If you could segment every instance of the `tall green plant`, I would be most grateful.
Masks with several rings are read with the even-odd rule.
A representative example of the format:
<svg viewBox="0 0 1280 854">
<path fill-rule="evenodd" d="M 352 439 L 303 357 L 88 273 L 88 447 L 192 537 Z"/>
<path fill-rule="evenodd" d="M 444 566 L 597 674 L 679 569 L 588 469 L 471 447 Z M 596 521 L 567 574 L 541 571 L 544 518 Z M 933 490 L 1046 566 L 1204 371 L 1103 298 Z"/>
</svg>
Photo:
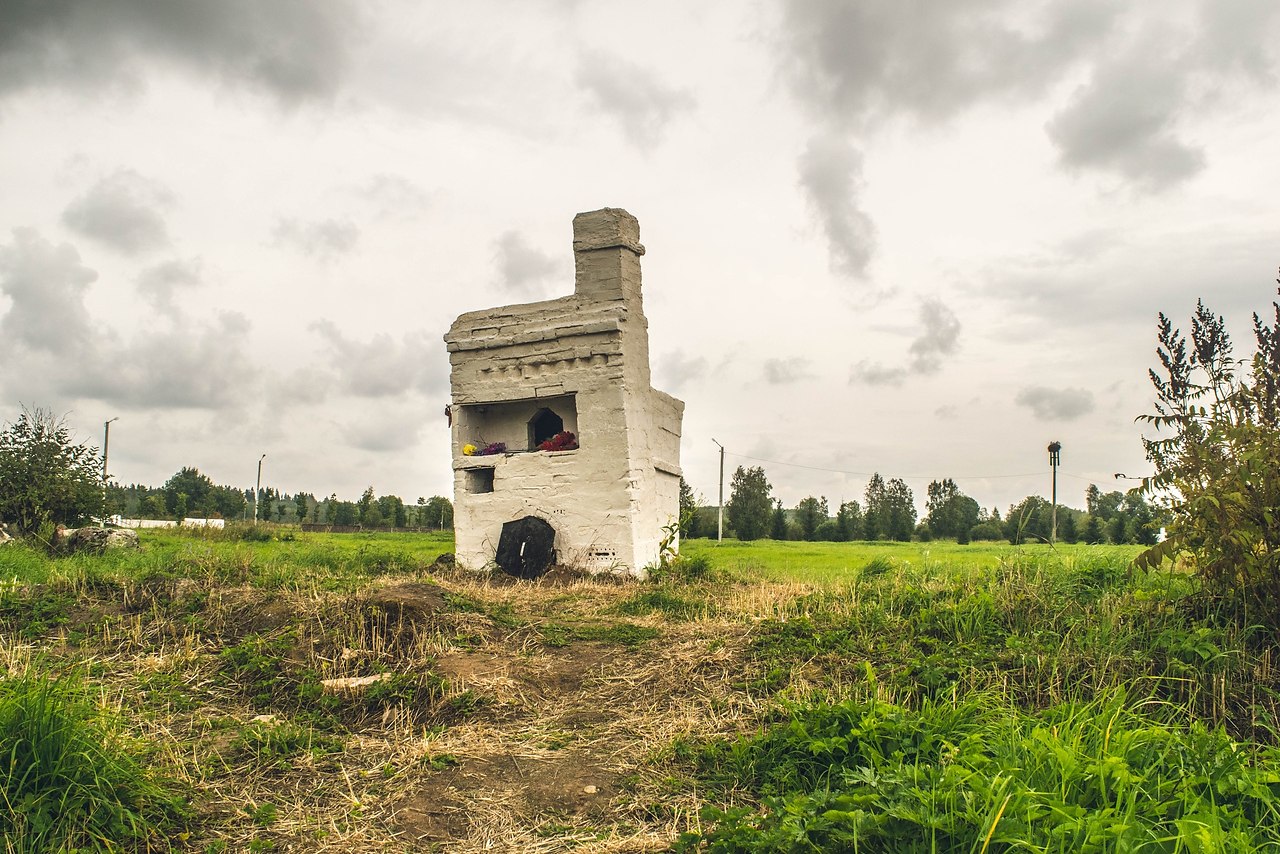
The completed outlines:
<svg viewBox="0 0 1280 854">
<path fill-rule="evenodd" d="M 1192 319 L 1191 344 L 1163 313 L 1159 314 L 1157 352 L 1162 370 L 1149 372 L 1156 391 L 1155 413 L 1138 418 L 1169 434 L 1142 442 L 1157 472 L 1143 484 L 1143 490 L 1168 494 L 1168 540 L 1139 556 L 1138 565 L 1154 566 L 1180 552 L 1188 553 L 1209 590 L 1229 596 L 1272 629 L 1280 628 L 1280 303 L 1274 303 L 1275 326 L 1268 326 L 1254 313 L 1253 328 L 1257 349 L 1250 361 L 1236 360 L 1223 318 L 1212 313 L 1200 302 Z"/>
<path fill-rule="evenodd" d="M 6 850 L 28 852 L 166 850 L 165 833 L 176 828 L 186 810 L 180 799 L 155 780 L 123 749 L 105 717 L 81 698 L 67 681 L 53 682 L 28 676 L 0 683 L 0 839 Z"/>
</svg>

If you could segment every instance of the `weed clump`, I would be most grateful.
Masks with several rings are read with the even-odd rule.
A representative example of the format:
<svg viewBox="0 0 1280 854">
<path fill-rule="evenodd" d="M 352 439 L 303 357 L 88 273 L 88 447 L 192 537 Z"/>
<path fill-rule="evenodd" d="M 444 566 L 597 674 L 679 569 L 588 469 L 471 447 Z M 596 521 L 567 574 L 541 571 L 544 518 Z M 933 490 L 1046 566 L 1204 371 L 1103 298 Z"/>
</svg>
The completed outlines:
<svg viewBox="0 0 1280 854">
<path fill-rule="evenodd" d="M 123 747 L 111 721 L 81 697 L 75 687 L 66 680 L 51 682 L 28 676 L 0 683 L 0 830 L 6 851 L 69 851 L 98 852 L 119 851 L 125 846 L 157 851 L 167 848 L 166 837 L 178 831 L 186 820 L 187 806 L 169 785 L 150 774 Z"/>
</svg>

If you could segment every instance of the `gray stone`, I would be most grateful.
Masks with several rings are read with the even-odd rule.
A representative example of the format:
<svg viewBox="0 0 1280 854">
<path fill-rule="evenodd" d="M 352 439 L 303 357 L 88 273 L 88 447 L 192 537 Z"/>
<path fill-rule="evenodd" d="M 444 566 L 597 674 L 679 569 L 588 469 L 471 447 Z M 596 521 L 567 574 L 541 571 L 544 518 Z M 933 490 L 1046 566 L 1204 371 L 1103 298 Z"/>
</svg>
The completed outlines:
<svg viewBox="0 0 1280 854">
<path fill-rule="evenodd" d="M 71 530 L 60 526 L 55 531 L 53 543 L 55 550 L 67 553 L 83 552 L 100 554 L 108 550 L 123 549 L 135 549 L 139 547 L 139 540 L 137 532 L 129 529 L 86 527 Z"/>
</svg>

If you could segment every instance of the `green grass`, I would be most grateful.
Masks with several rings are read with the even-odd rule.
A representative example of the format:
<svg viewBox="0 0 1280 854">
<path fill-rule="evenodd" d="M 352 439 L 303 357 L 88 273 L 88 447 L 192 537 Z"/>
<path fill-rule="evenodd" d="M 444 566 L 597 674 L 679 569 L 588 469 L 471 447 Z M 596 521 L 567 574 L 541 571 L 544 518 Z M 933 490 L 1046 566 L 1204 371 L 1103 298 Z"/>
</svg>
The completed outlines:
<svg viewBox="0 0 1280 854">
<path fill-rule="evenodd" d="M 760 540 L 748 542 L 727 539 L 720 543 L 712 539 L 692 539 L 681 543 L 681 555 L 690 558 L 707 558 L 717 567 L 745 578 L 825 584 L 851 582 L 869 564 L 884 560 L 897 569 L 977 572 L 995 569 L 1014 552 L 1035 558 L 1051 556 L 1056 560 L 1112 559 L 1130 560 L 1143 549 L 1139 546 L 1099 546 L 1059 544 L 1052 548 L 1045 544 L 1025 544 L 1017 547 L 1001 542 L 986 542 L 961 545 L 948 541 L 902 543 L 885 541 L 837 543 Z"/>
<path fill-rule="evenodd" d="M 72 681 L 26 676 L 0 682 L 0 838 L 8 852 L 119 851 L 127 844 L 131 850 L 167 850 L 166 836 L 181 828 L 187 808 L 168 785 L 152 776 L 118 735 L 117 726 L 107 713 L 91 705 Z"/>
<path fill-rule="evenodd" d="M 872 700 L 794 708 L 760 734 L 687 750 L 705 781 L 723 793 L 736 788 L 761 799 L 760 808 L 707 809 L 704 817 L 712 826 L 707 832 L 686 834 L 679 849 L 736 852 L 856 851 L 943 854 L 966 852 L 1241 852 L 1277 850 L 1280 840 L 1280 756 L 1274 748 L 1252 751 L 1199 724 L 1169 724 L 1159 706 L 1135 706 L 1118 693 L 1088 702 L 1063 704 L 1032 715 L 980 695 L 957 702 L 924 703 L 915 710 Z"/>
<path fill-rule="evenodd" d="M 231 526 L 224 530 L 175 528 L 140 531 L 141 549 L 118 550 L 102 555 L 49 556 L 42 550 L 26 544 L 9 544 L 0 556 L 0 582 L 23 585 L 54 584 L 76 587 L 125 583 L 151 578 L 190 578 L 231 585 L 243 584 L 276 589 L 314 589 L 341 592 L 355 591 L 380 575 L 425 573 L 439 555 L 453 550 L 452 532 L 339 534 L 304 533 L 287 526 L 259 526 L 259 530 L 271 532 L 267 541 L 245 540 L 243 527 Z"/>
</svg>

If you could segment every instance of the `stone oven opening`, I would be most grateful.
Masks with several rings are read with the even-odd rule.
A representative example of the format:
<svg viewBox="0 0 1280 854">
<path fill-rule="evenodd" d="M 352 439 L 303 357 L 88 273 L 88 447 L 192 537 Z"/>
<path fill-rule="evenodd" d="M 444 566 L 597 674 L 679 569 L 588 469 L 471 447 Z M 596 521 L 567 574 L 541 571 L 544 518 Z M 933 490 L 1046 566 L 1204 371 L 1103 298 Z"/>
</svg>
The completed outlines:
<svg viewBox="0 0 1280 854">
<path fill-rule="evenodd" d="M 555 560 L 554 542 L 555 534 L 554 528 L 543 519 L 533 516 L 527 516 L 503 524 L 496 554 L 496 562 L 505 573 L 521 579 L 536 579 L 546 573 Z"/>
<path fill-rule="evenodd" d="M 492 493 L 494 489 L 495 470 L 490 467 L 467 470 L 466 475 L 467 492 L 474 494 Z"/>
<path fill-rule="evenodd" d="M 564 430 L 564 422 L 562 418 L 549 408 L 543 408 L 538 411 L 528 423 L 529 443 L 529 450 L 535 450 L 544 442 L 551 439 Z"/>
</svg>

